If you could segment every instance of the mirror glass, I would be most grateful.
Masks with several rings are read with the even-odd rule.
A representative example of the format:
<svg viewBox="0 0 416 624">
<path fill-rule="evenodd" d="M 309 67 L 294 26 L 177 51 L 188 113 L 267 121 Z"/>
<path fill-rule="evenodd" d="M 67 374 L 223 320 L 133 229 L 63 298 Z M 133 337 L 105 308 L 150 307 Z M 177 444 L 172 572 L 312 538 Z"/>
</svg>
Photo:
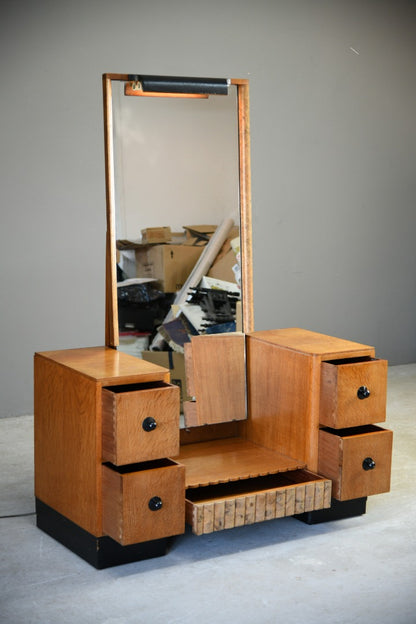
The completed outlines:
<svg viewBox="0 0 416 624">
<path fill-rule="evenodd" d="M 143 351 L 167 346 L 161 344 L 160 327 L 164 320 L 173 321 L 170 310 L 189 275 L 206 249 L 214 233 L 222 226 L 226 228 L 224 238 L 214 259 L 214 265 L 203 275 L 204 281 L 197 286 L 203 289 L 212 289 L 212 293 L 196 292 L 191 300 L 182 298 L 175 335 L 163 334 L 163 341 L 179 352 L 183 346 L 178 331 L 184 326 L 187 333 L 217 333 L 238 330 L 238 301 L 241 297 L 239 226 L 239 167 L 237 87 L 230 85 L 228 95 L 213 95 L 200 99 L 191 98 L 126 96 L 124 81 L 113 81 L 112 85 L 113 119 L 115 228 L 117 245 L 119 349 L 141 356 Z M 221 287 L 227 294 L 220 294 Z"/>
</svg>

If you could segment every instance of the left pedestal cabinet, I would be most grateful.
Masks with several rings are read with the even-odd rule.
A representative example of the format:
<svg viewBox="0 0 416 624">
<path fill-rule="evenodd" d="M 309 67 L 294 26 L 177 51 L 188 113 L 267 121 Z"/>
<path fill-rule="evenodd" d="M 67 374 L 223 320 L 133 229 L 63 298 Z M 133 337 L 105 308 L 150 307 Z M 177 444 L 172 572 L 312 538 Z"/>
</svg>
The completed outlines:
<svg viewBox="0 0 416 624">
<path fill-rule="evenodd" d="M 179 454 L 179 387 L 169 384 L 169 370 L 106 347 L 36 353 L 35 358 L 35 490 L 37 512 L 37 526 L 98 568 L 166 554 L 169 537 L 183 533 L 185 520 L 185 468 L 169 458 Z"/>
</svg>

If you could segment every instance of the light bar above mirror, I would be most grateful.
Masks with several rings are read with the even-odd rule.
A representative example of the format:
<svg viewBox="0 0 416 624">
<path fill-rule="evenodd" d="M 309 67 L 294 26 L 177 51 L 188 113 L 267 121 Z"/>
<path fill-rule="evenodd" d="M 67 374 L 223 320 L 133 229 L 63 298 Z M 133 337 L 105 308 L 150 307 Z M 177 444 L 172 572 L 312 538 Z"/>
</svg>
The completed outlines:
<svg viewBox="0 0 416 624">
<path fill-rule="evenodd" d="M 219 78 L 179 77 L 171 76 L 157 76 L 151 75 L 129 74 L 128 81 L 125 86 L 125 95 L 153 96 L 154 97 L 188 97 L 205 98 L 211 95 L 228 95 L 228 90 L 231 83 L 231 79 Z"/>
</svg>

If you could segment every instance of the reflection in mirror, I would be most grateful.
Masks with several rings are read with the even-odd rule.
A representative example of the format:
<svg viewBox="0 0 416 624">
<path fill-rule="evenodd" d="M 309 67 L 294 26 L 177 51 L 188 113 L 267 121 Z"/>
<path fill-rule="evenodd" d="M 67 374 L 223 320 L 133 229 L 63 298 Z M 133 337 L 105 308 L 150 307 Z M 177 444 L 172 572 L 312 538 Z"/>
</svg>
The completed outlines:
<svg viewBox="0 0 416 624">
<path fill-rule="evenodd" d="M 185 387 L 184 353 L 193 336 L 220 335 L 251 330 L 248 324 L 251 301 L 247 307 L 244 324 L 241 303 L 248 283 L 248 297 L 251 298 L 251 272 L 248 278 L 245 270 L 251 260 L 241 262 L 250 246 L 248 222 L 249 212 L 246 200 L 248 175 L 242 177 L 242 164 L 247 156 L 248 129 L 242 126 L 244 109 L 238 81 L 228 87 L 228 95 L 210 95 L 202 98 L 174 97 L 135 97 L 135 84 L 123 76 L 111 80 L 104 76 L 108 234 L 107 239 L 107 299 L 106 344 L 170 368 L 173 380 Z M 246 209 L 242 217 L 242 202 Z M 182 399 L 188 394 L 184 388 Z M 239 346 L 235 353 L 242 354 Z"/>
<path fill-rule="evenodd" d="M 229 96 L 210 96 L 206 99 L 134 97 L 124 96 L 124 83 L 118 82 L 113 85 L 114 142 L 115 150 L 116 230 L 117 239 L 138 239 L 145 228 L 170 226 L 172 232 L 182 232 L 185 224 L 218 224 L 226 217 L 232 217 L 238 224 L 239 216 L 238 187 L 238 128 L 236 110 L 236 86 L 231 86 Z"/>
<path fill-rule="evenodd" d="M 175 350 L 181 350 L 188 335 L 236 330 L 236 302 L 240 299 L 239 226 L 238 119 L 236 113 L 236 86 L 231 86 L 229 96 L 211 96 L 201 99 L 125 96 L 125 83 L 119 82 L 113 86 L 116 239 L 118 248 L 118 317 L 120 348 L 138 355 L 149 347 L 164 348 L 161 337 Z M 178 295 L 219 225 L 222 232 L 216 248 L 209 254 L 214 263 L 196 277 L 197 282 L 189 287 L 178 302 Z M 172 302 L 180 306 L 175 315 L 169 310 Z"/>
</svg>

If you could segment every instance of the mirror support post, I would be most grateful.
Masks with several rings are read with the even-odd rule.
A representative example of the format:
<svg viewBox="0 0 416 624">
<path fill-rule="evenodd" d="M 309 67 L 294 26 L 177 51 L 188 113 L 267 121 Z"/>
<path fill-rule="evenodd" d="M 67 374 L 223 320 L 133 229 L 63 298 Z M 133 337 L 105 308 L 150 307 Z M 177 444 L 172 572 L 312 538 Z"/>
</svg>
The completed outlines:
<svg viewBox="0 0 416 624">
<path fill-rule="evenodd" d="M 112 106 L 112 92 L 111 79 L 106 73 L 103 77 L 104 126 L 105 154 L 106 196 L 107 234 L 106 235 L 106 302 L 105 325 L 105 342 L 106 346 L 116 348 L 119 343 L 118 322 L 117 283 L 116 241 L 115 222 L 115 192 L 114 169 L 113 121 Z"/>
<path fill-rule="evenodd" d="M 231 83 L 237 85 L 238 111 L 239 152 L 240 214 L 240 234 L 242 281 L 242 308 L 243 330 L 245 334 L 254 331 L 253 292 L 252 261 L 252 230 L 251 207 L 251 183 L 250 160 L 250 132 L 249 109 L 249 85 L 247 80 L 232 79 Z"/>
</svg>

